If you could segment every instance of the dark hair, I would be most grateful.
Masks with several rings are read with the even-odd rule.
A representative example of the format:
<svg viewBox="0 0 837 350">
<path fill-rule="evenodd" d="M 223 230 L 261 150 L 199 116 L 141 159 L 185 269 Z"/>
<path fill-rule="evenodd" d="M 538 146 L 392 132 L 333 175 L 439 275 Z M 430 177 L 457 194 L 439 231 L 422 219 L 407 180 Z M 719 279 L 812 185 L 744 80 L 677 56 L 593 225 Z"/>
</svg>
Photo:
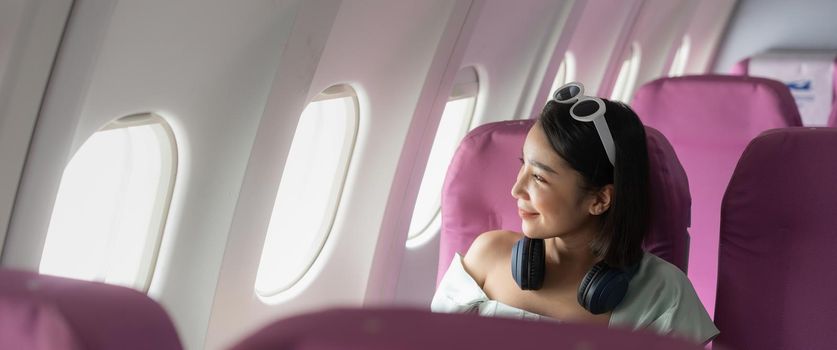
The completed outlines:
<svg viewBox="0 0 837 350">
<path fill-rule="evenodd" d="M 645 129 L 636 114 L 626 104 L 604 100 L 606 110 L 605 118 L 615 143 L 615 168 L 609 161 L 606 153 L 593 123 L 577 121 L 570 116 L 569 110 L 570 104 L 561 104 L 552 100 L 548 101 L 540 116 L 540 123 L 552 147 L 570 166 L 581 174 L 583 179 L 583 190 L 591 192 L 600 190 L 604 185 L 613 184 L 614 188 L 609 210 L 602 214 L 602 226 L 600 232 L 591 243 L 592 252 L 610 266 L 622 268 L 636 264 L 642 259 L 642 242 L 648 230 L 650 213 L 649 196 L 649 168 Z"/>
</svg>

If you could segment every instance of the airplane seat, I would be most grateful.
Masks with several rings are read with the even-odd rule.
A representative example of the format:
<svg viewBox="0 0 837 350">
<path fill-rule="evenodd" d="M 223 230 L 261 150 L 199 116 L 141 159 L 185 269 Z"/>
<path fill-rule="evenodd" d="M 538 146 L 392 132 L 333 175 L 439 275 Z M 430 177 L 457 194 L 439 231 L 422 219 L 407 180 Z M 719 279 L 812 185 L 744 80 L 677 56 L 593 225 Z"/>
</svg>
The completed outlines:
<svg viewBox="0 0 837 350">
<path fill-rule="evenodd" d="M 440 253 L 437 275 L 437 285 L 447 270 L 456 252 L 464 255 L 476 237 L 486 231 L 502 229 L 520 232 L 521 220 L 518 215 L 516 203 L 510 193 L 520 167 L 519 159 L 526 136 L 535 119 L 489 123 L 472 130 L 461 143 L 454 156 L 447 172 L 442 195 Z M 686 271 L 689 240 L 688 232 L 690 199 L 688 183 L 685 173 L 670 144 L 662 134 L 651 128 L 646 128 L 649 154 L 652 214 L 650 230 L 644 242 L 645 249 Z"/>
<path fill-rule="evenodd" d="M 732 67 L 731 74 L 761 77 L 782 81 L 788 86 L 797 103 L 803 124 L 807 126 L 825 126 L 829 120 L 829 115 L 837 112 L 834 105 L 837 100 L 837 51 L 783 51 L 763 53 L 741 60 Z"/>
<path fill-rule="evenodd" d="M 721 199 L 734 167 L 747 143 L 761 132 L 767 129 L 802 125 L 793 99 L 785 85 L 777 81 L 761 78 L 735 76 L 705 75 L 658 79 L 648 83 L 639 88 L 631 105 L 646 125 L 656 128 L 670 140 L 686 172 L 692 199 L 689 260 L 688 275 L 709 314 L 713 315 L 717 269 L 717 257 Z"/>
<path fill-rule="evenodd" d="M 298 349 L 315 350 L 357 349 L 417 349 L 454 350 L 465 349 L 498 350 L 547 347 L 557 349 L 599 349 L 698 350 L 702 347 L 677 338 L 661 336 L 650 331 L 609 328 L 598 325 L 574 323 L 539 322 L 502 318 L 490 318 L 469 314 L 432 313 L 426 310 L 404 309 L 331 309 L 276 321 L 246 338 L 231 349 L 236 350 Z"/>
<path fill-rule="evenodd" d="M 837 338 L 834 326 L 837 322 L 837 271 L 834 250 L 837 245 L 837 187 L 832 184 L 837 176 L 837 159 L 827 151 L 837 149 L 837 128 L 805 128 L 771 130 L 764 132 L 748 145 L 737 165 L 724 195 L 721 215 L 718 290 L 715 322 L 721 333 L 714 343 L 737 349 L 819 349 L 834 348 Z"/>
<path fill-rule="evenodd" d="M 828 119 L 828 123 L 827 126 L 832 127 L 837 127 L 837 98 L 832 106 L 832 110 Z"/>
<path fill-rule="evenodd" d="M 162 307 L 144 294 L 128 288 L 104 284 L 36 274 L 38 273 L 10 270 L 0 270 L 0 349 L 138 349 L 183 349 L 173 324 Z"/>
<path fill-rule="evenodd" d="M 84 348 L 72 329 L 72 327 L 56 308 L 29 300 L 13 300 L 0 295 L 0 349 L 57 349 L 80 350 Z"/>
</svg>

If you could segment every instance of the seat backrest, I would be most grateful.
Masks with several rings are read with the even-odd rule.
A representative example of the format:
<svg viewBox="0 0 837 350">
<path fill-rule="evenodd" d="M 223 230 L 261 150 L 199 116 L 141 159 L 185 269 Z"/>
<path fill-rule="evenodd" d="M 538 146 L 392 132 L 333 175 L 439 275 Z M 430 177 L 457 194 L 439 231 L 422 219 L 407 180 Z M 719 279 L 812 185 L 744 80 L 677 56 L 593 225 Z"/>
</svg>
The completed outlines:
<svg viewBox="0 0 837 350">
<path fill-rule="evenodd" d="M 829 151 L 837 149 L 837 128 L 787 128 L 766 131 L 749 144 L 737 165 L 723 199 L 719 260 L 718 293 L 715 321 L 721 332 L 715 343 L 738 349 L 821 349 L 834 348 L 837 338 L 834 326 L 837 322 L 837 257 L 834 253 L 837 243 L 837 189 L 834 182 L 837 177 L 837 159 Z"/>
<path fill-rule="evenodd" d="M 832 127 L 837 127 L 837 101 L 836 99 L 832 107 L 832 110 L 829 116 L 827 126 Z"/>
<path fill-rule="evenodd" d="M 788 50 L 761 53 L 738 62 L 732 69 L 732 74 L 769 78 L 783 82 L 788 86 L 797 103 L 803 124 L 807 126 L 825 126 L 832 107 L 832 103 L 837 100 L 837 52 L 832 51 Z"/>
<path fill-rule="evenodd" d="M 734 167 L 747 143 L 761 132 L 767 129 L 801 125 L 798 112 L 786 86 L 780 82 L 768 79 L 738 76 L 714 76 L 710 75 L 659 79 L 646 84 L 638 90 L 631 105 L 646 125 L 656 128 L 666 136 L 673 146 L 687 174 L 692 197 L 691 214 L 691 238 L 688 275 L 708 312 L 713 315 L 717 268 L 718 231 L 721 199 Z"/>
<path fill-rule="evenodd" d="M 0 296 L 0 349 L 56 349 L 79 350 L 84 349 L 71 326 L 58 310 L 48 305 L 38 303 L 30 300 L 12 299 Z"/>
<path fill-rule="evenodd" d="M 464 255 L 475 238 L 483 232 L 501 229 L 520 232 L 521 223 L 516 204 L 510 193 L 520 167 L 519 159 L 526 135 L 536 120 L 519 120 L 490 123 L 476 128 L 464 138 L 454 156 L 447 173 L 442 195 L 442 222 L 437 283 L 444 274 L 456 251 Z M 650 231 L 644 242 L 645 249 L 686 271 L 689 238 L 688 231 L 690 196 L 686 176 L 671 146 L 662 134 L 652 128 L 646 128 L 649 156 L 652 212 Z"/>
<path fill-rule="evenodd" d="M 666 337 L 646 331 L 634 332 L 628 329 L 608 328 L 598 325 L 549 322 L 537 322 L 513 319 L 481 317 L 473 314 L 456 314 L 434 313 L 424 310 L 396 309 L 336 309 L 307 314 L 277 321 L 248 337 L 231 349 L 238 350 L 265 350 L 269 349 L 286 350 L 301 349 L 312 350 L 363 349 L 416 349 L 455 350 L 468 349 L 495 350 L 548 348 L 553 349 L 645 349 L 698 350 L 703 348 L 681 339 Z"/>
<path fill-rule="evenodd" d="M 13 349 L 32 348 L 31 345 L 71 349 L 182 349 L 173 324 L 161 306 L 143 294 L 129 288 L 57 277 L 40 275 L 31 272 L 0 270 L 0 349 Z"/>
</svg>

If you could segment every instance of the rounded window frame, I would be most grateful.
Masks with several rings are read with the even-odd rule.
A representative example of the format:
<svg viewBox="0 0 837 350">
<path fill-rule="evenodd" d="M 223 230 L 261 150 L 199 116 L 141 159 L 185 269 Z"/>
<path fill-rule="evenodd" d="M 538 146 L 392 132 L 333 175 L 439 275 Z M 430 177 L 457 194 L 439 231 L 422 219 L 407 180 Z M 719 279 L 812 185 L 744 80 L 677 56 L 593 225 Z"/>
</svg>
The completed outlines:
<svg viewBox="0 0 837 350">
<path fill-rule="evenodd" d="M 561 62 L 554 78 L 549 92 L 548 99 L 551 99 L 556 90 L 566 84 L 576 80 L 576 59 L 574 54 L 569 50 L 564 53 L 564 58 Z"/>
<path fill-rule="evenodd" d="M 336 84 L 328 87 L 308 101 L 300 114 L 295 131 L 299 129 L 300 122 L 305 109 L 313 103 L 326 100 L 345 98 L 350 98 L 352 106 L 350 115 L 347 121 L 348 126 L 345 131 L 347 137 L 340 160 L 342 160 L 342 167 L 339 163 L 335 178 L 337 182 L 334 186 L 334 190 L 329 196 L 328 210 L 324 214 L 328 221 L 326 225 L 321 226 L 322 232 L 315 232 L 320 238 L 314 253 L 305 263 L 301 264 L 302 268 L 293 274 L 295 276 L 282 285 L 265 290 L 261 290 L 258 285 L 259 273 L 262 267 L 262 257 L 266 252 L 268 236 L 271 232 L 270 228 L 273 220 L 273 211 L 279 202 L 279 185 L 271 209 L 271 215 L 265 233 L 265 242 L 262 247 L 253 290 L 255 294 L 263 303 L 271 304 L 299 286 L 301 281 L 307 277 L 321 256 L 326 244 L 332 236 L 337 216 L 340 210 L 340 206 L 347 181 L 358 138 L 360 126 L 360 100 L 355 89 L 350 84 Z M 280 185 L 287 169 L 287 161 L 291 156 L 294 140 L 292 140 L 286 156 L 285 165 L 279 180 Z"/>
<path fill-rule="evenodd" d="M 447 100 L 446 105 L 450 102 L 465 99 L 472 99 L 468 107 L 468 117 L 462 120 L 457 144 L 476 126 L 477 122 L 476 110 L 479 99 L 480 89 L 480 80 L 478 70 L 473 66 L 467 66 L 460 69 L 456 77 Z M 413 206 L 410 224 L 408 228 L 406 246 L 409 249 L 413 249 L 423 246 L 437 236 L 441 228 L 441 206 L 442 188 L 440 188 L 439 197 L 439 204 L 435 209 L 434 213 L 415 231 L 409 230 L 413 225 L 413 221 L 416 214 L 419 199 L 418 195 Z M 429 166 L 427 163 L 425 169 L 419 189 L 420 192 Z M 438 125 L 433 140 L 434 145 L 438 136 Z M 432 145 L 431 152 L 428 156 L 428 163 L 432 154 Z M 443 171 L 442 178 L 443 184 L 445 171 Z M 453 151 L 455 155 L 456 146 Z"/>
<path fill-rule="evenodd" d="M 681 40 L 680 44 L 673 57 L 669 69 L 668 73 L 668 77 L 676 77 L 683 76 L 685 73 L 691 49 L 691 41 L 690 37 L 687 33 Z"/>
<path fill-rule="evenodd" d="M 628 103 L 633 94 L 638 76 L 642 56 L 641 53 L 641 45 L 637 42 L 632 42 L 627 56 L 623 61 L 613 86 L 610 99 L 613 100 Z"/>
<path fill-rule="evenodd" d="M 147 271 L 141 279 L 136 279 L 137 283 L 128 287 L 147 294 L 158 268 L 159 255 L 168 222 L 175 186 L 177 182 L 179 160 L 179 152 L 176 136 L 170 124 L 161 116 L 153 112 L 144 112 L 129 115 L 111 120 L 89 136 L 82 145 L 91 139 L 98 132 L 150 125 L 159 126 L 159 130 L 154 130 L 161 147 L 165 147 L 171 152 L 161 152 L 161 175 L 159 189 L 165 192 L 155 198 L 151 221 L 157 219 L 156 229 L 150 229 L 151 249 L 148 253 L 148 262 L 145 268 Z M 65 166 L 64 172 L 81 149 L 81 145 L 75 152 Z M 39 265 L 43 264 L 43 254 Z M 56 197 L 61 190 L 59 185 Z M 53 204 L 53 212 L 57 205 Z M 47 243 L 45 239 L 43 250 Z M 93 280 L 99 282 L 108 283 L 104 281 Z M 62 182 L 65 175 L 62 173 Z M 52 224 L 52 216 L 49 223 Z M 50 237 L 48 232 L 46 238 Z M 165 181 L 165 185 L 161 184 Z"/>
</svg>

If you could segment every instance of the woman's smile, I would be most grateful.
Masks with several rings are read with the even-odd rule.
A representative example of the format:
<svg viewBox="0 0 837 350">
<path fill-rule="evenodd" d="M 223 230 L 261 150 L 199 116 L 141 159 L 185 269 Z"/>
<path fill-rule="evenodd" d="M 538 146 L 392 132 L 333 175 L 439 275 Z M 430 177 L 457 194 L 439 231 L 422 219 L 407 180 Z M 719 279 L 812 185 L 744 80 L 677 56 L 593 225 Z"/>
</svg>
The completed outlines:
<svg viewBox="0 0 837 350">
<path fill-rule="evenodd" d="M 525 220 L 528 219 L 532 219 L 540 215 L 540 214 L 536 212 L 532 212 L 519 208 L 518 209 L 518 213 L 521 218 Z"/>
</svg>

